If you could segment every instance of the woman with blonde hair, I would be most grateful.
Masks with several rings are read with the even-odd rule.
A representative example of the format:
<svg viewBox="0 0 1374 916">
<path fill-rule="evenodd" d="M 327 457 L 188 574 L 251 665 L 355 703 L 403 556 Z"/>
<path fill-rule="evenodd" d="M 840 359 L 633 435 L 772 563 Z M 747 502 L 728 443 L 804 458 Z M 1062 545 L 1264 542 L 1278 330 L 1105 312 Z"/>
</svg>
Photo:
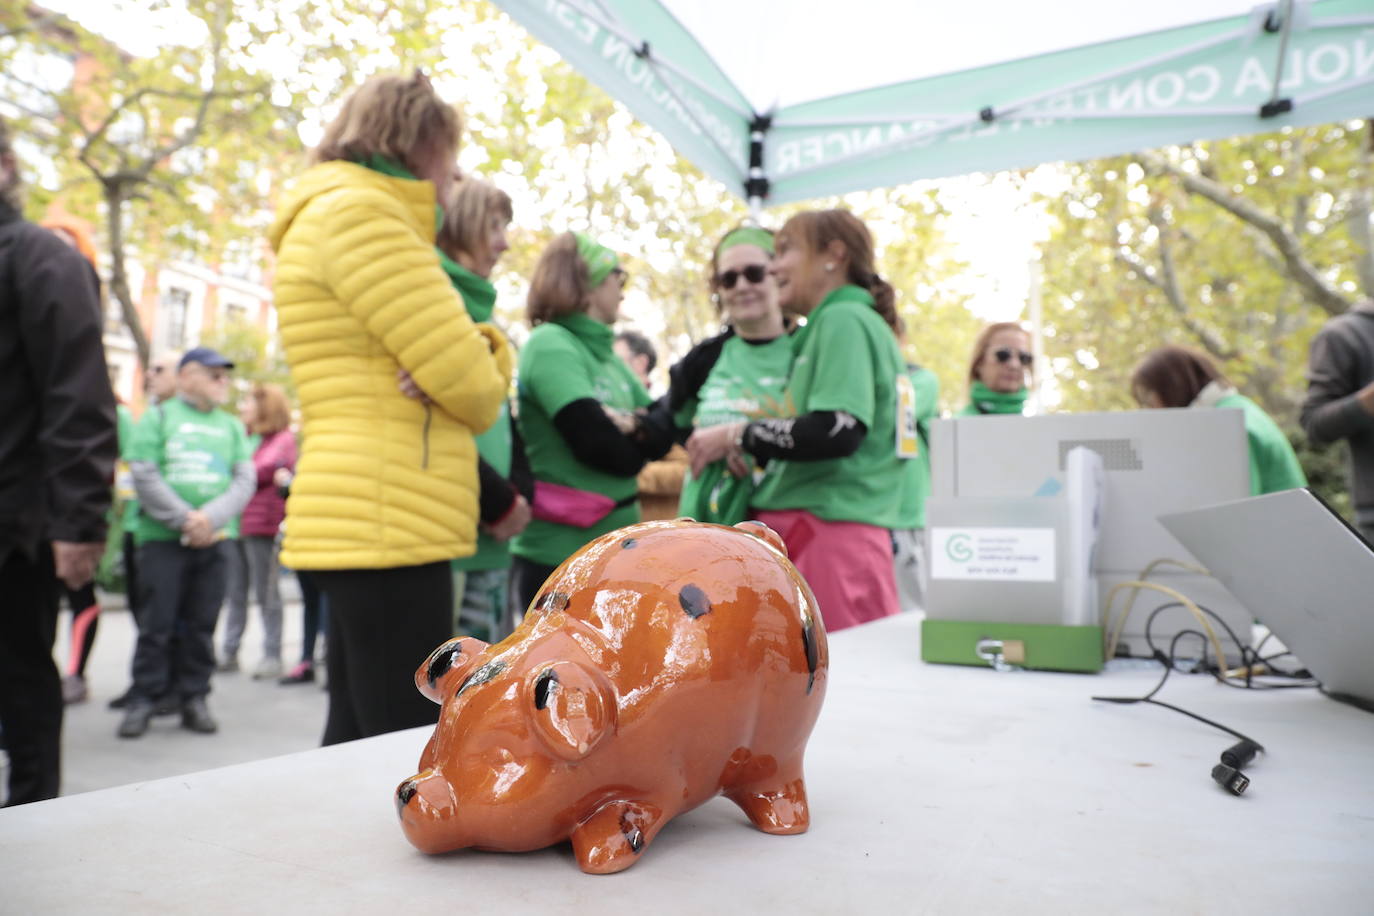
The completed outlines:
<svg viewBox="0 0 1374 916">
<path fill-rule="evenodd" d="M 219 668 L 223 671 L 238 670 L 237 655 L 247 619 L 248 595 L 255 595 L 259 606 L 264 628 L 263 656 L 253 671 L 253 679 L 275 678 L 281 675 L 282 607 L 278 585 L 280 577 L 277 536 L 285 511 L 285 501 L 279 493 L 274 479 L 279 469 L 294 470 L 298 454 L 295 439 L 290 430 L 290 405 L 284 390 L 278 385 L 258 383 L 254 386 L 240 413 L 255 446 L 253 457 L 256 479 L 256 489 L 240 518 L 238 545 L 243 562 L 231 580 Z"/>
<path fill-rule="evenodd" d="M 508 404 L 503 403 L 497 422 L 478 437 L 480 496 L 480 519 L 477 553 L 454 561 L 456 602 L 455 631 L 495 643 L 513 631 L 513 613 L 509 611 L 510 540 L 529 523 L 533 486 L 523 444 L 513 424 Z M 469 178 L 460 181 L 448 204 L 438 240 L 443 266 L 474 322 L 490 322 L 497 294 L 489 278 L 500 257 L 509 247 L 505 231 L 513 216 L 512 200 L 505 192 L 485 181 Z"/>
<path fill-rule="evenodd" d="M 415 662 L 452 634 L 451 560 L 475 551 L 478 499 L 476 435 L 496 421 L 509 384 L 512 354 L 502 334 L 472 321 L 441 265 L 434 245 L 439 217 L 452 181 L 461 128 L 460 114 L 438 97 L 423 74 L 373 76 L 348 98 L 311 157 L 312 165 L 283 200 L 270 235 L 277 259 L 275 293 L 280 333 L 301 407 L 303 451 L 287 504 L 282 563 L 312 573 L 328 600 L 329 709 L 323 742 L 329 744 L 435 722 L 438 708 L 414 690 Z M 395 381 L 399 370 L 407 372 L 426 397 L 407 398 Z"/>
<path fill-rule="evenodd" d="M 999 322 L 986 325 L 975 340 L 969 368 L 970 402 L 957 415 L 1022 414 L 1029 394 L 1029 383 L 1033 367 L 1030 335 L 1020 324 L 1013 322 Z"/>
<path fill-rule="evenodd" d="M 636 477 L 646 461 L 662 457 L 671 445 L 671 432 L 646 425 L 638 411 L 650 404 L 649 394 L 631 369 L 614 351 L 612 325 L 617 321 L 626 276 L 615 253 L 584 234 L 567 232 L 556 237 L 542 253 L 531 278 L 526 311 L 533 330 L 520 355 L 518 424 L 526 446 L 535 485 L 532 522 L 513 542 L 512 588 L 520 608 L 524 610 L 552 571 L 580 547 L 600 535 L 640 520 Z"/>
</svg>

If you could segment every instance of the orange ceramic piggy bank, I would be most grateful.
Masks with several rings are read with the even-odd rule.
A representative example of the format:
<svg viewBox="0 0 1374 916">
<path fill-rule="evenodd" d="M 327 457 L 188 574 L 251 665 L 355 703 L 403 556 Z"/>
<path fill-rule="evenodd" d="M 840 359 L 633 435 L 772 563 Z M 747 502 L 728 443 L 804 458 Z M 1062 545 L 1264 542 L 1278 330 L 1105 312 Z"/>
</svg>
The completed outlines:
<svg viewBox="0 0 1374 916">
<path fill-rule="evenodd" d="M 400 784 L 395 795 L 403 829 L 413 845 L 430 854 L 466 847 L 525 852 L 569 839 L 583 871 L 608 874 L 630 867 L 669 820 L 723 792 L 765 833 L 790 834 L 806 831 L 809 818 L 802 768 L 804 747 L 821 708 L 827 680 L 828 646 L 815 599 L 772 530 L 755 522 L 729 527 L 680 520 L 642 523 L 599 537 L 561 565 L 544 584 L 516 633 L 494 647 L 464 636 L 440 646 L 416 672 L 417 686 L 443 707 L 438 725 L 420 760 L 420 772 Z"/>
</svg>

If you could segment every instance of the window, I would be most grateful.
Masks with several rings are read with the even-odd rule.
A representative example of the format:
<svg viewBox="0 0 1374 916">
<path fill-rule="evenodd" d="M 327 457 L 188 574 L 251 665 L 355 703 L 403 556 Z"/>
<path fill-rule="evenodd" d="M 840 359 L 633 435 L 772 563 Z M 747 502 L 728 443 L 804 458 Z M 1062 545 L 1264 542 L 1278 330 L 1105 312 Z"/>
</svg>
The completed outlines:
<svg viewBox="0 0 1374 916">
<path fill-rule="evenodd" d="M 186 348 L 186 335 L 190 296 L 190 291 L 179 287 L 169 287 L 163 292 L 160 308 L 163 318 L 164 342 L 168 349 L 179 350 Z"/>
</svg>

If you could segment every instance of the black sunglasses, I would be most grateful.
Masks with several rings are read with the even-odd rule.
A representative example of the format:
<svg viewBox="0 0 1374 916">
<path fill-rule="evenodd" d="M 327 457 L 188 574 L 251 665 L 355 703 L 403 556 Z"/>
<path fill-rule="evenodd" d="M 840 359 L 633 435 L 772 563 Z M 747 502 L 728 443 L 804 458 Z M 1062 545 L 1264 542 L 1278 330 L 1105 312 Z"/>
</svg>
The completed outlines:
<svg viewBox="0 0 1374 916">
<path fill-rule="evenodd" d="M 741 277 L 753 284 L 761 284 L 767 275 L 767 265 L 751 264 L 740 270 L 728 270 L 718 275 L 717 280 L 720 287 L 727 290 L 733 289 Z"/>
<path fill-rule="evenodd" d="M 1019 358 L 1020 364 L 1024 367 L 1028 367 L 1032 365 L 1033 361 L 1033 354 L 1027 351 L 1023 350 L 1016 351 L 1009 348 L 999 348 L 993 352 L 995 359 L 1000 363 L 1008 363 L 1015 357 Z"/>
</svg>

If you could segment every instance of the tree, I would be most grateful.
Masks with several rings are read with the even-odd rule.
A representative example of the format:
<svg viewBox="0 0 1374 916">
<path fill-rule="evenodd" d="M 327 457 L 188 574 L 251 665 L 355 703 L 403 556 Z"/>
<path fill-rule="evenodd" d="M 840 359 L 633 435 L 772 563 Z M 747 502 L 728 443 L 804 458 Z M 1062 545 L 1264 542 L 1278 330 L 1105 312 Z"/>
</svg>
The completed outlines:
<svg viewBox="0 0 1374 916">
<path fill-rule="evenodd" d="M 278 179 L 301 147 L 296 128 L 323 100 L 322 90 L 366 60 L 372 67 L 433 61 L 438 52 L 415 38 L 429 10 L 428 0 L 307 0 L 287 5 L 255 0 L 183 0 L 175 34 L 148 56 L 139 56 L 65 18 L 17 0 L 0 0 L 0 84 L 21 108 L 20 125 L 41 156 L 57 170 L 57 191 L 81 197 L 93 188 L 98 194 L 111 264 L 110 287 L 146 367 L 150 348 L 128 280 L 127 259 L 131 253 L 153 264 L 170 252 L 218 258 L 225 246 L 246 235 L 261 236 L 271 216 L 267 205 Z M 118 0 L 113 14 L 135 15 L 144 5 Z M 54 78 L 53 61 L 74 61 L 66 78 Z"/>
<path fill-rule="evenodd" d="M 266 333 L 253 324 L 241 319 L 231 319 L 217 327 L 202 338 L 201 343 L 221 353 L 235 364 L 233 375 L 236 386 L 245 390 L 258 382 L 277 384 L 291 392 L 289 371 L 280 348 L 275 346 Z"/>
<path fill-rule="evenodd" d="M 1128 382 L 1130 370 L 1146 352 L 1168 341 L 1198 347 L 1210 354 L 1233 381 L 1291 429 L 1304 390 L 1302 371 L 1310 338 L 1327 318 L 1374 291 L 1374 249 L 1371 245 L 1370 203 L 1373 184 L 1370 122 L 1353 122 L 1233 139 L 1067 166 L 1068 191 L 1044 200 L 1056 226 L 1044 251 L 1047 342 L 1066 409 L 1107 409 L 1134 405 Z"/>
</svg>

